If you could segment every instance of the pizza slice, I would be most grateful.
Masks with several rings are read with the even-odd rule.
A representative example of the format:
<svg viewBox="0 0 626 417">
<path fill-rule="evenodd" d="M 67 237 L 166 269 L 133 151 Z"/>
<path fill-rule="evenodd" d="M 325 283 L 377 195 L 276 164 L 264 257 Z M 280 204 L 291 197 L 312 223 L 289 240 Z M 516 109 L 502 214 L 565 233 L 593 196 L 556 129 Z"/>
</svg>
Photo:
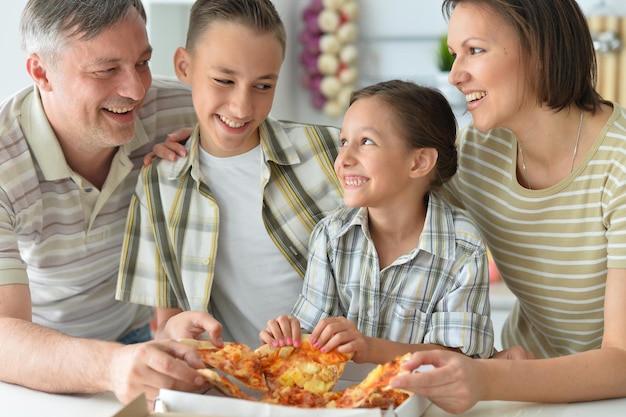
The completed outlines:
<svg viewBox="0 0 626 417">
<path fill-rule="evenodd" d="M 210 383 L 218 390 L 228 397 L 253 401 L 257 400 L 243 392 L 239 386 L 231 381 L 226 377 L 211 369 L 199 369 L 198 372 L 205 377 L 206 380 Z"/>
<path fill-rule="evenodd" d="M 324 353 L 312 346 L 309 340 L 310 335 L 303 335 L 301 344 L 298 348 L 293 346 L 275 347 L 264 345 L 255 350 L 260 359 L 262 371 L 271 392 L 283 387 L 297 387 L 316 394 L 321 395 L 332 390 L 343 373 L 346 363 L 351 359 L 352 354 L 341 353 L 335 350 Z"/>
<path fill-rule="evenodd" d="M 384 364 L 380 364 L 370 372 L 359 384 L 346 388 L 341 397 L 336 400 L 335 404 L 337 408 L 357 408 L 374 407 L 387 408 L 392 404 L 396 407 L 409 397 L 412 393 L 391 388 L 389 385 L 389 381 L 397 376 L 410 373 L 410 371 L 401 368 L 403 364 L 407 362 L 413 354 L 407 353 L 397 357 L 393 360 Z"/>
<path fill-rule="evenodd" d="M 340 393 L 332 391 L 322 394 L 318 394 L 296 386 L 286 386 L 284 387 L 280 387 L 263 395 L 261 399 L 262 402 L 266 403 L 303 408 L 326 408 L 334 400 L 339 397 Z"/>
<path fill-rule="evenodd" d="M 180 341 L 196 347 L 201 358 L 204 363 L 221 371 L 235 378 L 245 386 L 254 390 L 266 392 L 268 388 L 265 381 L 265 377 L 262 371 L 260 358 L 250 347 L 242 343 L 229 342 L 225 342 L 222 347 L 215 346 L 212 342 L 189 339 L 185 339 Z"/>
</svg>

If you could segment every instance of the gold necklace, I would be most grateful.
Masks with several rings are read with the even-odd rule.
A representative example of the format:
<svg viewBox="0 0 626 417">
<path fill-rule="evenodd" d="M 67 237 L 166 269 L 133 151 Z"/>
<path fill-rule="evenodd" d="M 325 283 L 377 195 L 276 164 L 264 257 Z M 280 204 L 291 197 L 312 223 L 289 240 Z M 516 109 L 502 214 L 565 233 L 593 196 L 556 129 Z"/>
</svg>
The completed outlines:
<svg viewBox="0 0 626 417">
<path fill-rule="evenodd" d="M 581 108 L 578 130 L 574 149 L 573 150 L 572 159 L 570 169 L 570 173 L 573 172 L 573 169 L 576 157 L 580 139 L 583 123 L 583 112 Z M 532 190 L 533 188 L 529 180 L 523 152 L 522 143 L 518 141 L 518 145 L 522 166 L 522 170 L 528 189 Z"/>
</svg>

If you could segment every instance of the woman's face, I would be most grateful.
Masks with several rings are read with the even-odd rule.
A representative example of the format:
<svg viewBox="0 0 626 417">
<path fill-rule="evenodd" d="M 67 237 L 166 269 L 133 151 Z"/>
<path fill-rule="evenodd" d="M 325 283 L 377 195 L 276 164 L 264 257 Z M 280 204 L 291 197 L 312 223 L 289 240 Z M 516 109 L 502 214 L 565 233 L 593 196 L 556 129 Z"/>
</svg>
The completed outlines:
<svg viewBox="0 0 626 417">
<path fill-rule="evenodd" d="M 517 35 L 513 28 L 498 15 L 486 8 L 471 4 L 460 3 L 454 10 L 449 21 L 448 36 L 448 44 L 451 52 L 456 58 L 449 77 L 450 83 L 456 86 L 466 97 L 468 109 L 472 114 L 476 128 L 483 131 L 498 127 L 514 128 L 514 121 L 524 106 L 524 97 L 535 97 L 529 91 L 525 91 L 525 78 Z"/>
</svg>

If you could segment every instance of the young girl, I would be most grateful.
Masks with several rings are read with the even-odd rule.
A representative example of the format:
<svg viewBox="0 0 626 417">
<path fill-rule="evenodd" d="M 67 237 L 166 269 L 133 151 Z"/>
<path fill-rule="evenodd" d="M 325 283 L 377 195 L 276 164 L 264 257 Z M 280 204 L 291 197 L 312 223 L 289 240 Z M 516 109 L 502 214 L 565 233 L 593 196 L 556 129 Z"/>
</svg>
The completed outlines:
<svg viewBox="0 0 626 417">
<path fill-rule="evenodd" d="M 488 357 L 492 354 L 493 334 L 490 314 L 486 249 L 474 224 L 458 210 L 444 201 L 434 190 L 453 176 L 457 167 L 457 154 L 455 146 L 456 121 L 447 101 L 437 90 L 394 79 L 354 92 L 341 129 L 339 155 L 335 162 L 335 170 L 344 190 L 344 207 L 340 208 L 319 223 L 312 233 L 305 284 L 291 315 L 268 321 L 268 327 L 260 333 L 261 341 L 277 345 L 299 344 L 301 327 L 310 334 L 315 346 L 324 351 L 336 349 L 342 352 L 354 352 L 354 362 L 383 363 L 404 352 L 448 347 L 471 356 Z"/>
</svg>

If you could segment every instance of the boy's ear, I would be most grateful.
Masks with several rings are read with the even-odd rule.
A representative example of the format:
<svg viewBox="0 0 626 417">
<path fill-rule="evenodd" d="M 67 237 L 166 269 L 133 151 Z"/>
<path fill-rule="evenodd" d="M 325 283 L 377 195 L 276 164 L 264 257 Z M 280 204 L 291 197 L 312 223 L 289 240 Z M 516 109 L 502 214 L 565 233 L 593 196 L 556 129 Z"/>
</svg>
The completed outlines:
<svg viewBox="0 0 626 417">
<path fill-rule="evenodd" d="M 189 72 L 190 64 L 190 56 L 187 50 L 182 47 L 178 47 L 175 52 L 174 57 L 174 67 L 176 75 L 180 81 L 187 83 L 190 76 Z"/>
<path fill-rule="evenodd" d="M 36 85 L 43 91 L 51 91 L 52 89 L 50 81 L 48 78 L 47 67 L 45 63 L 38 54 L 32 53 L 26 58 L 26 68 L 27 72 Z"/>
<path fill-rule="evenodd" d="M 438 157 L 438 151 L 434 148 L 421 148 L 413 150 L 413 164 L 411 168 L 410 176 L 415 179 L 423 177 L 428 175 L 433 169 L 436 165 Z"/>
</svg>

